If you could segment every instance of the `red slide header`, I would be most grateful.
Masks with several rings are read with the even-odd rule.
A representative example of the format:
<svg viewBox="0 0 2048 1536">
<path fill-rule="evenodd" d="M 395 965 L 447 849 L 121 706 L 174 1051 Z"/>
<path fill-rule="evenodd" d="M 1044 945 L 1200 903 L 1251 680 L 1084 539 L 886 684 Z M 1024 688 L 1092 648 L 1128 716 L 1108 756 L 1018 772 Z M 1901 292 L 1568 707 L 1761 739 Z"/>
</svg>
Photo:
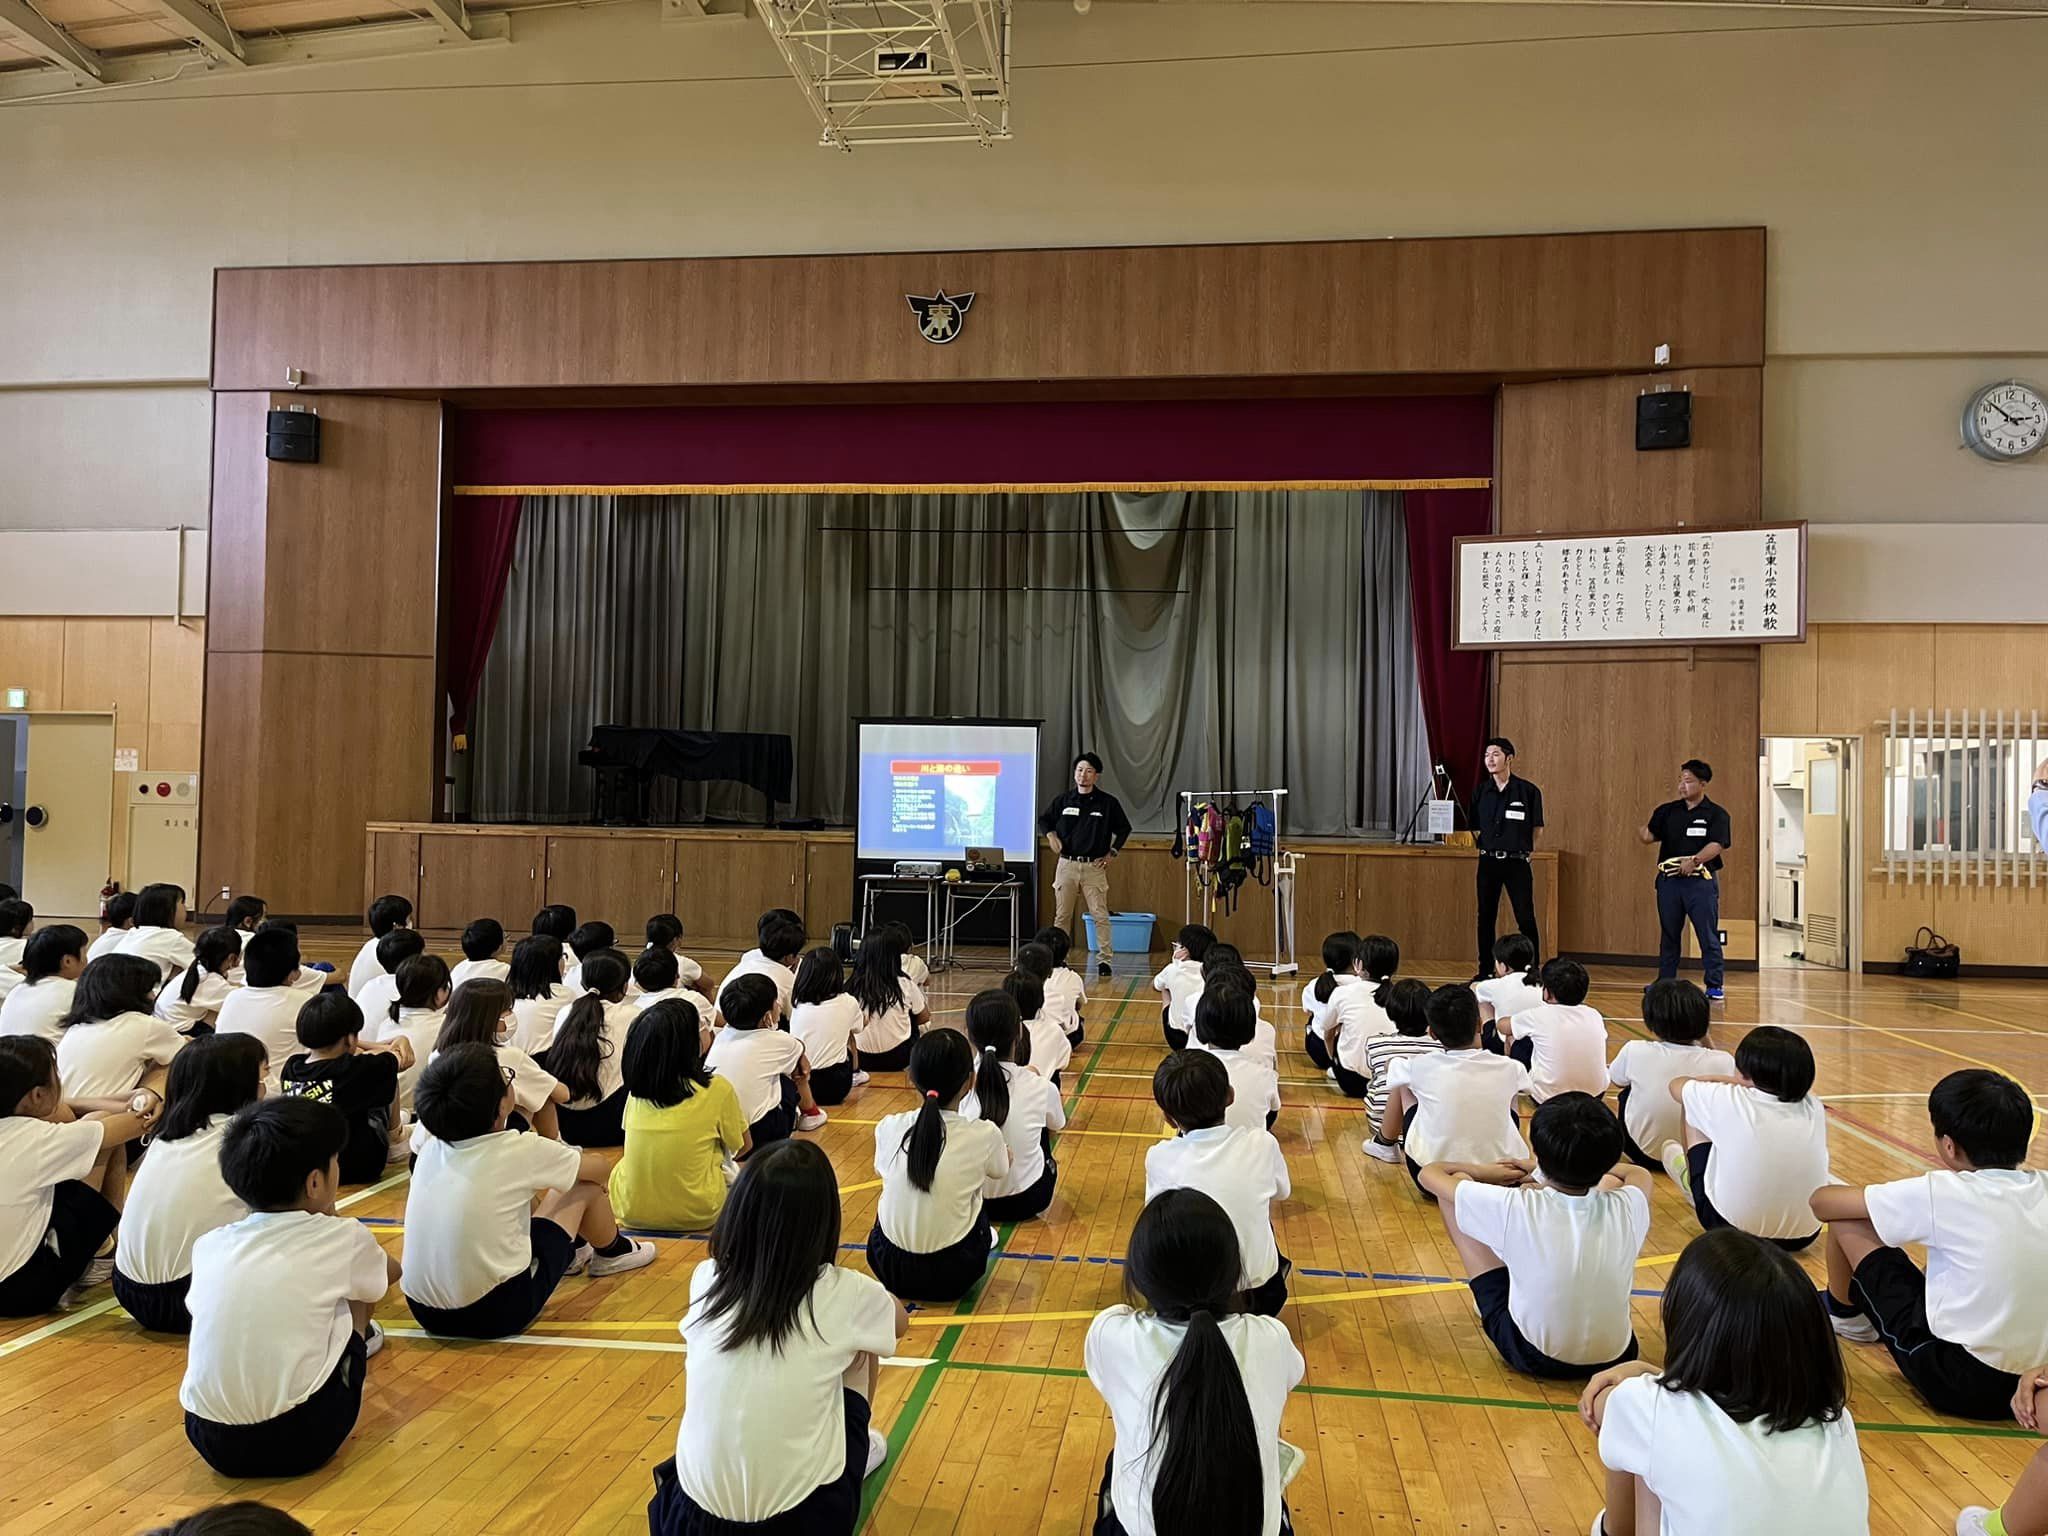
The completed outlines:
<svg viewBox="0 0 2048 1536">
<path fill-rule="evenodd" d="M 994 760 L 971 761 L 939 761 L 891 760 L 891 775 L 1000 776 L 1001 764 Z"/>
</svg>

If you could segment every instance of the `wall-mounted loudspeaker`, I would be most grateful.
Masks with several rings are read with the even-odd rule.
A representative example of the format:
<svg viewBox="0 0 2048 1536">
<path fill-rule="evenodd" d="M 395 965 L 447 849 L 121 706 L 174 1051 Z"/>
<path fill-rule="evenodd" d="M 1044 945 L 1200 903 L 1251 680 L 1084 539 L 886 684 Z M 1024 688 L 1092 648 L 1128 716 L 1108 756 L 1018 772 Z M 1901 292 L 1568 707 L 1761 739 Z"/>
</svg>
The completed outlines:
<svg viewBox="0 0 2048 1536">
<path fill-rule="evenodd" d="M 1689 390 L 1670 390 L 1639 394 L 1636 405 L 1635 447 L 1639 451 L 1647 451 L 1690 447 L 1691 397 Z"/>
<path fill-rule="evenodd" d="M 320 419 L 317 413 L 303 408 L 294 408 L 287 410 L 270 410 L 267 414 L 266 439 L 266 458 L 274 461 L 318 463 L 320 455 Z"/>
</svg>

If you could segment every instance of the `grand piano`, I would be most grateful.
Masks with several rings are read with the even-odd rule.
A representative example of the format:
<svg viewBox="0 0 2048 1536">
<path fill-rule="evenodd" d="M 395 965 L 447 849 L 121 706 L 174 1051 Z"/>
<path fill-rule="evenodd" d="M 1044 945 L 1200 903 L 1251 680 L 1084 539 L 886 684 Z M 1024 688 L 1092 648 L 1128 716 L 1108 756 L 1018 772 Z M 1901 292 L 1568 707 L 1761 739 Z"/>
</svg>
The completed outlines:
<svg viewBox="0 0 2048 1536">
<path fill-rule="evenodd" d="M 791 801 L 794 764 L 792 738 L 782 734 L 683 730 L 666 728 L 605 725 L 594 727 L 588 746 L 579 754 L 578 763 L 594 770 L 594 820 L 606 826 L 646 826 L 651 785 L 659 778 L 693 782 L 722 781 L 744 784 L 764 795 L 763 827 L 774 825 L 776 804 Z"/>
</svg>

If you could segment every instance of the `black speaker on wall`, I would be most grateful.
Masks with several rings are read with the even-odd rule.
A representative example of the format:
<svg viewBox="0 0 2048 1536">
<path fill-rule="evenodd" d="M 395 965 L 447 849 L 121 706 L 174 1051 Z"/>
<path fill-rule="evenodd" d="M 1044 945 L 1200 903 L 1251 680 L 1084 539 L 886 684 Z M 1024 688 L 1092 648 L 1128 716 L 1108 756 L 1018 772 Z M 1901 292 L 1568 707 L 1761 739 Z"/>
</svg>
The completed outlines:
<svg viewBox="0 0 2048 1536">
<path fill-rule="evenodd" d="M 1689 391 L 1673 390 L 1640 394 L 1637 399 L 1635 447 L 1639 452 L 1690 447 L 1691 396 Z"/>
<path fill-rule="evenodd" d="M 320 455 L 320 419 L 317 413 L 305 410 L 271 410 L 267 413 L 266 436 L 266 458 L 273 461 L 318 463 Z"/>
</svg>

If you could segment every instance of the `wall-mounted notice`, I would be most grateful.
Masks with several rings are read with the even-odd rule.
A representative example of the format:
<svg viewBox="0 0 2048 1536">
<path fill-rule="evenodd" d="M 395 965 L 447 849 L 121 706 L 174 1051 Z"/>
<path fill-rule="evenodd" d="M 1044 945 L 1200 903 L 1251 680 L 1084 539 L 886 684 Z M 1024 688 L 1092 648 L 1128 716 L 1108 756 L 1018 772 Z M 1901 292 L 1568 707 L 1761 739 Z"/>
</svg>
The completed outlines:
<svg viewBox="0 0 2048 1536">
<path fill-rule="evenodd" d="M 1524 647 L 1739 644 L 1802 640 L 1805 633 L 1806 524 L 1802 522 L 1745 527 L 1616 532 L 1587 535 L 1458 539 L 1453 647 L 1494 650 Z"/>
</svg>

